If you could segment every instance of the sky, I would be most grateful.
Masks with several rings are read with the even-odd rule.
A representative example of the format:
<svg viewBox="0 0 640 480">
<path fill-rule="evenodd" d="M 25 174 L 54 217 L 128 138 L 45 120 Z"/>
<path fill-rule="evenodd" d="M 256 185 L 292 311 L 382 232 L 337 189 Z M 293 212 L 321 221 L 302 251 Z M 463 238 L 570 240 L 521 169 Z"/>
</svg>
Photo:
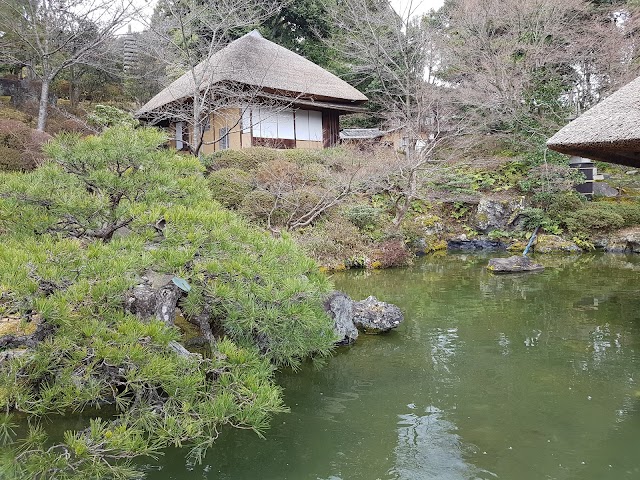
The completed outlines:
<svg viewBox="0 0 640 480">
<path fill-rule="evenodd" d="M 445 0 L 390 0 L 390 2 L 396 11 L 403 16 L 407 13 L 407 9 L 411 10 L 413 15 L 425 13 L 432 9 L 436 10 L 442 6 Z"/>
<path fill-rule="evenodd" d="M 413 15 L 425 13 L 432 9 L 436 10 L 442 6 L 445 0 L 390 0 L 390 2 L 394 8 L 400 15 L 405 16 L 407 9 L 411 10 Z M 150 16 L 153 10 L 153 6 L 156 2 L 156 0 L 138 0 L 135 2 L 139 7 L 143 7 L 146 14 Z M 139 31 L 143 30 L 144 26 L 141 22 L 131 22 L 132 31 Z M 125 33 L 128 27 L 124 27 L 117 32 L 120 33 Z"/>
</svg>

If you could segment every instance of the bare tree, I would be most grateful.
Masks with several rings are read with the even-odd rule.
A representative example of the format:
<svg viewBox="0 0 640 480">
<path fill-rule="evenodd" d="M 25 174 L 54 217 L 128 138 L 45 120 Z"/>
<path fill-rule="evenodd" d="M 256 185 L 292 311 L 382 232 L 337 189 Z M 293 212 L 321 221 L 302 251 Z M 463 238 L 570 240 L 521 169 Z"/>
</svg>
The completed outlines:
<svg viewBox="0 0 640 480">
<path fill-rule="evenodd" d="M 215 54 L 227 45 L 237 34 L 257 25 L 263 20 L 272 16 L 280 10 L 281 2 L 273 0 L 165 0 L 159 4 L 154 15 L 140 39 L 140 62 L 146 57 L 155 62 L 163 62 L 168 82 L 186 73 L 189 77 L 190 88 L 183 100 L 170 103 L 150 113 L 152 122 L 158 123 L 164 120 L 180 121 L 188 126 L 192 140 L 189 146 L 192 153 L 198 156 L 204 143 L 204 134 L 210 114 L 221 111 L 229 107 L 247 108 L 259 93 L 259 88 L 249 88 L 245 85 L 215 81 L 212 77 L 212 72 L 217 72 L 216 77 L 225 76 L 220 74 L 228 65 L 217 64 Z M 233 128 L 239 128 L 241 115 L 233 119 Z"/>
<path fill-rule="evenodd" d="M 572 109 L 578 112 L 594 103 L 632 67 L 634 43 L 631 11 L 625 7 L 595 7 L 592 2 L 583 0 L 448 0 L 440 13 L 446 44 L 443 69 L 444 78 L 456 89 L 459 101 L 468 111 L 477 113 L 476 122 L 485 125 L 487 132 L 520 133 L 520 143 L 530 139 L 532 144 L 538 144 L 560 125 L 564 124 Z"/>
<path fill-rule="evenodd" d="M 415 9 L 420 2 L 411 3 L 400 13 L 396 12 L 387 0 L 344 0 L 333 11 L 334 20 L 343 34 L 337 37 L 334 46 L 352 67 L 352 77 L 359 81 L 376 106 L 376 116 L 381 117 L 386 127 L 402 138 L 402 151 L 389 166 L 387 173 L 377 177 L 381 188 L 395 196 L 395 211 L 394 224 L 399 225 L 419 193 L 420 177 L 435 159 L 434 155 L 447 139 L 460 135 L 463 130 L 462 117 L 453 110 L 446 86 L 438 80 L 437 74 L 441 64 L 439 43 L 441 38 L 432 20 L 432 15 L 415 15 Z"/>
<path fill-rule="evenodd" d="M 84 64 L 95 65 L 101 64 L 105 59 L 100 56 L 105 52 L 105 47 L 115 31 L 126 22 L 134 10 L 131 0 L 0 0 L 0 48 L 0 61 L 24 65 L 41 81 L 37 129 L 44 132 L 47 121 L 47 110 L 50 86 L 58 74 L 66 68 Z"/>
</svg>

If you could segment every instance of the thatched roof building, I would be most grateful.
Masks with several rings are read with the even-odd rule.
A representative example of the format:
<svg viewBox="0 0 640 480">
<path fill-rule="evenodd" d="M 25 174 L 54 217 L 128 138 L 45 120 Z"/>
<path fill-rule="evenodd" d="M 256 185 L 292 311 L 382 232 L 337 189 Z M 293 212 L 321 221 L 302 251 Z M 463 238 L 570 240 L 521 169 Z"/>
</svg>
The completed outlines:
<svg viewBox="0 0 640 480">
<path fill-rule="evenodd" d="M 211 110 L 205 121 L 201 152 L 206 154 L 221 150 L 263 146 L 278 148 L 325 148 L 339 144 L 339 116 L 346 113 L 363 112 L 367 97 L 343 80 L 301 56 L 264 38 L 255 30 L 231 43 L 176 80 L 156 95 L 137 112 L 137 117 L 168 129 L 172 136 L 170 144 L 179 150 L 192 150 L 199 140 L 194 138 L 189 116 L 196 91 L 217 99 L 210 106 Z"/>
<path fill-rule="evenodd" d="M 195 67 L 195 75 L 187 72 L 155 96 L 137 112 L 137 116 L 144 117 L 153 111 L 171 103 L 192 96 L 195 91 L 194 76 L 201 81 L 200 89 L 216 83 L 229 82 L 251 86 L 276 94 L 287 94 L 296 98 L 302 103 L 312 103 L 325 108 L 347 112 L 354 111 L 363 111 L 361 106 L 368 98 L 346 82 L 321 67 L 293 52 L 262 37 L 258 31 L 254 30 L 231 43 Z"/>
<path fill-rule="evenodd" d="M 563 153 L 602 161 L 635 167 L 640 167 L 640 77 L 620 89 L 564 127 L 548 140 L 547 145 L 550 149 Z"/>
</svg>

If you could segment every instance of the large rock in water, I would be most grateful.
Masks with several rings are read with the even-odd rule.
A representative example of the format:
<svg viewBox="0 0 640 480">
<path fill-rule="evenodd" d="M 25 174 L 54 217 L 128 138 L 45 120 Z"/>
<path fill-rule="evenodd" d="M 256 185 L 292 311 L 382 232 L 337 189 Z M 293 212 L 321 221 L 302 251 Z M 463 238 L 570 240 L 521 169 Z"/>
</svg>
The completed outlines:
<svg viewBox="0 0 640 480">
<path fill-rule="evenodd" d="M 375 297 L 371 296 L 362 301 L 356 302 L 342 292 L 334 291 L 324 300 L 324 308 L 334 321 L 334 332 L 339 339 L 335 344 L 340 345 L 348 345 L 354 343 L 358 337 L 358 329 L 367 334 L 374 334 L 383 333 L 395 328 L 403 321 L 403 314 L 397 306 L 379 301 Z"/>
<path fill-rule="evenodd" d="M 357 328 L 361 330 L 366 334 L 375 334 L 384 333 L 397 327 L 403 320 L 403 315 L 400 309 L 394 305 L 379 301 L 373 296 L 369 296 L 366 300 L 353 303 L 353 322 Z"/>
<path fill-rule="evenodd" d="M 523 256 L 514 256 L 507 258 L 495 258 L 490 260 L 487 268 L 494 273 L 512 273 L 535 272 L 544 270 L 543 266 L 532 261 L 529 257 Z"/>
<path fill-rule="evenodd" d="M 334 291 L 327 298 L 324 303 L 325 310 L 331 317 L 334 321 L 334 331 L 339 339 L 336 343 L 338 345 L 348 345 L 354 343 L 358 337 L 358 331 L 353 322 L 353 300 L 347 295 L 342 292 Z"/>
</svg>

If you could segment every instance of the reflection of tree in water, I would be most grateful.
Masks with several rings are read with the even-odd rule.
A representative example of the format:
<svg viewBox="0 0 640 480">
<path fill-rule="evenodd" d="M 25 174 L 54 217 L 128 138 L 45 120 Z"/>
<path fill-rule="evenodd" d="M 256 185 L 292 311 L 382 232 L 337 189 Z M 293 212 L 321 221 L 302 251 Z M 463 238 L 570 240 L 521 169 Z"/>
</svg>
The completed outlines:
<svg viewBox="0 0 640 480">
<path fill-rule="evenodd" d="M 480 478 L 479 474 L 486 473 L 493 477 L 489 472 L 482 472 L 475 466 L 464 459 L 467 453 L 477 453 L 477 447 L 465 444 L 458 434 L 456 426 L 445 418 L 444 412 L 433 406 L 425 408 L 425 415 L 410 413 L 400 415 L 398 425 L 398 445 L 395 451 L 396 458 L 395 465 L 390 473 L 396 478 L 404 480 L 416 480 L 435 479 L 460 480 L 472 478 Z"/>
</svg>

